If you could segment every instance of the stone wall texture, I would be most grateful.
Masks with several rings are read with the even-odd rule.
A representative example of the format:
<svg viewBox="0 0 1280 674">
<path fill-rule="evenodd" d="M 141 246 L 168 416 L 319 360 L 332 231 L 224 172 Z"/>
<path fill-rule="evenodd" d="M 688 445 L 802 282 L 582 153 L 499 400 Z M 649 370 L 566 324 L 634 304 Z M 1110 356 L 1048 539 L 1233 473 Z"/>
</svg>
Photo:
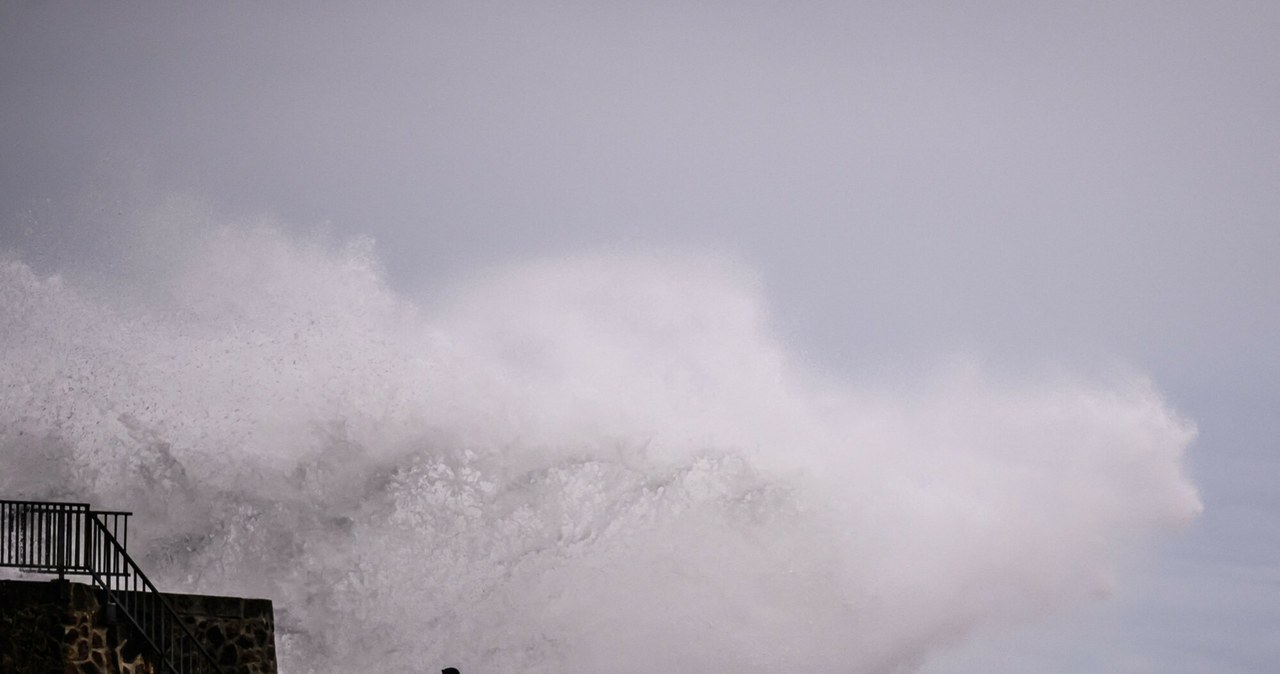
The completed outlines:
<svg viewBox="0 0 1280 674">
<path fill-rule="evenodd" d="M 166 598 L 187 626 L 214 656 L 227 674 L 277 674 L 274 639 L 274 620 L 272 603 L 268 600 L 198 595 L 166 594 Z"/>
<path fill-rule="evenodd" d="M 129 639 L 127 627 L 107 622 L 105 593 L 87 585 L 63 581 L 0 581 L 0 674 L 158 674 L 158 664 L 139 639 Z M 193 595 L 165 594 L 167 601 L 216 659 L 226 674 L 276 674 L 273 608 L 269 600 Z"/>
</svg>

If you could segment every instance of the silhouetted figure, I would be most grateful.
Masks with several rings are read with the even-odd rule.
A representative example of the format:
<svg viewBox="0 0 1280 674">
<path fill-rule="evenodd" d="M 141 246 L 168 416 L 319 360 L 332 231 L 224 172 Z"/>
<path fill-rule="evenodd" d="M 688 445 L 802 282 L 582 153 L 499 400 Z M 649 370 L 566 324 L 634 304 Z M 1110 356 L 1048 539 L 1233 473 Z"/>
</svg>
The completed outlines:
<svg viewBox="0 0 1280 674">
<path fill-rule="evenodd" d="M 459 670 L 453 667 L 449 667 L 442 670 L 441 674 L 460 674 Z"/>
</svg>

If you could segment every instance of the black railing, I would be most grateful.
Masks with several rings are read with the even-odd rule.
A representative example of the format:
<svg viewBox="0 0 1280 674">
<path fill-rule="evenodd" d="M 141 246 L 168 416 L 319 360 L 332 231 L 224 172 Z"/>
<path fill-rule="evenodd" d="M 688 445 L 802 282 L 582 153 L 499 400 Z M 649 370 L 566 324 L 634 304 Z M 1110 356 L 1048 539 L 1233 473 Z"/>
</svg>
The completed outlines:
<svg viewBox="0 0 1280 674">
<path fill-rule="evenodd" d="M 84 544 L 90 510 L 88 504 L 68 503 L 47 503 L 24 501 L 0 501 L 0 566 L 16 567 L 32 572 L 55 573 L 61 578 L 68 574 L 90 574 L 90 569 Z"/>
<path fill-rule="evenodd" d="M 106 595 L 106 620 L 130 626 L 132 635 L 139 637 L 157 658 L 162 670 L 175 674 L 221 674 L 222 670 L 213 656 L 191 631 L 126 551 L 129 512 L 93 511 L 88 504 L 0 500 L 0 567 L 14 567 L 31 572 L 57 574 L 60 579 L 70 575 L 87 575 Z"/>
</svg>

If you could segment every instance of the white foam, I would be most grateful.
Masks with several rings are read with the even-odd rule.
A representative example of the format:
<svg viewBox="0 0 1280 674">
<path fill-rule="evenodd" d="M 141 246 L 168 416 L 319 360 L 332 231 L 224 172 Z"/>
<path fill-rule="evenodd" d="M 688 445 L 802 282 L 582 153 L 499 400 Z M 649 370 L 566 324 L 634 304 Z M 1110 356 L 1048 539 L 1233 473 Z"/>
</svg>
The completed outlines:
<svg viewBox="0 0 1280 674">
<path fill-rule="evenodd" d="M 268 225 L 170 233 L 149 272 L 108 291 L 37 274 L 13 256 L 0 263 L 0 490 L 9 497 L 72 498 L 138 511 L 133 548 L 166 589 L 268 596 L 276 600 L 283 672 L 412 671 L 454 664 L 465 672 L 902 671 L 980 625 L 1035 616 L 1104 591 L 1129 541 L 1186 522 L 1201 506 L 1180 464 L 1194 433 L 1147 382 L 1005 384 L 963 367 L 889 390 L 816 382 L 771 333 L 760 290 L 747 272 L 723 260 L 687 255 L 601 255 L 539 261 L 488 271 L 439 293 L 429 313 L 387 288 L 368 243 L 337 246 L 297 240 Z"/>
</svg>

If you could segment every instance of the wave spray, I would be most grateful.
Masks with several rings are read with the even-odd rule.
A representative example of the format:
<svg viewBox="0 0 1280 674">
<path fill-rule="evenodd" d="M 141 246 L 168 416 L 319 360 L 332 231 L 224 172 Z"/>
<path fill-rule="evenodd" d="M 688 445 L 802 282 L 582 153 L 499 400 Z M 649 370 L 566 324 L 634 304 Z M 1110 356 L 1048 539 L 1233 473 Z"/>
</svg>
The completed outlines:
<svg viewBox="0 0 1280 674">
<path fill-rule="evenodd" d="M 1181 463 L 1194 432 L 1147 382 L 1000 384 L 971 369 L 884 390 L 821 381 L 803 371 L 771 332 L 759 290 L 743 270 L 721 260 L 689 255 L 597 255 L 515 264 L 442 289 L 420 306 L 390 290 L 369 245 L 303 242 L 269 225 L 176 232 L 124 263 L 119 283 L 98 285 L 42 274 L 14 254 L 0 259 L 0 492 L 12 497 L 87 500 L 137 512 L 139 561 L 164 589 L 270 597 L 276 602 L 281 672 L 432 671 L 453 664 L 465 672 L 903 672 L 982 625 L 1031 618 L 1104 590 L 1129 540 L 1188 521 L 1201 507 Z"/>
</svg>

